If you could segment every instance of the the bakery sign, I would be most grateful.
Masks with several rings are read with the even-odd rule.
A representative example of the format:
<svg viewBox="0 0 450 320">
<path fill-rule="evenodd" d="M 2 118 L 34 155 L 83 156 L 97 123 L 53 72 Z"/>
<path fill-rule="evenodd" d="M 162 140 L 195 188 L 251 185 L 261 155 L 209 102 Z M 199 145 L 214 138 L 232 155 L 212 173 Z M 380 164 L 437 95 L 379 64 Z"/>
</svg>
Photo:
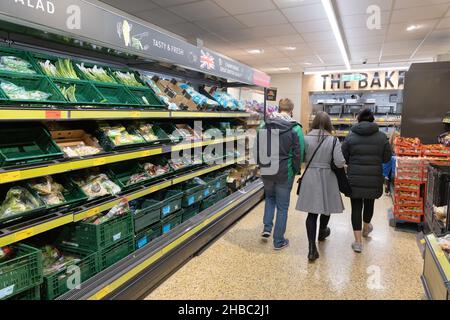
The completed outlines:
<svg viewBox="0 0 450 320">
<path fill-rule="evenodd" d="M 384 71 L 380 71 L 339 73 L 335 74 L 320 74 L 314 75 L 314 87 L 313 91 L 338 91 L 361 90 L 395 90 L 404 88 L 406 71 L 404 70 L 394 70 Z"/>
</svg>

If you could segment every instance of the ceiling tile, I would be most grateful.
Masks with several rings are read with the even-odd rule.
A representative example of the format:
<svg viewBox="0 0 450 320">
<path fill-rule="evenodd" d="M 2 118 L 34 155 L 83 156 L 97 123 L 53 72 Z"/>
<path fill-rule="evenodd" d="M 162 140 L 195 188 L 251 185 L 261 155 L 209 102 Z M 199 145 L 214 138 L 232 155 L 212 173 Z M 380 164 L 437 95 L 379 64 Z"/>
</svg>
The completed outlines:
<svg viewBox="0 0 450 320">
<path fill-rule="evenodd" d="M 385 38 L 384 36 L 376 36 L 372 37 L 352 38 L 347 38 L 347 42 L 349 47 L 358 46 L 380 46 L 381 48 L 381 44 L 384 42 Z"/>
<path fill-rule="evenodd" d="M 271 10 L 269 11 L 259 12 L 240 15 L 236 15 L 235 18 L 239 20 L 243 24 L 249 27 L 267 26 L 288 23 L 287 19 L 282 15 L 280 11 L 276 10 Z"/>
<path fill-rule="evenodd" d="M 166 26 L 165 29 L 184 37 L 188 37 L 192 36 L 199 37 L 206 32 L 201 28 L 197 26 L 192 23 L 187 22 L 187 23 L 176 24 L 174 25 Z"/>
<path fill-rule="evenodd" d="M 408 23 L 415 23 L 422 20 L 435 19 L 444 16 L 448 8 L 448 5 L 434 5 L 436 6 L 417 7 L 395 10 L 393 12 L 391 23 L 399 23 L 403 22 Z"/>
<path fill-rule="evenodd" d="M 407 40 L 423 40 L 436 26 L 439 20 L 430 20 L 417 22 L 416 24 L 420 26 L 420 28 L 416 30 L 411 31 L 407 31 L 408 26 L 411 24 L 405 23 L 391 24 L 389 27 L 388 32 L 386 37 L 386 41 Z"/>
<path fill-rule="evenodd" d="M 251 43 L 252 40 L 254 40 L 254 33 L 255 32 L 250 29 L 238 29 L 234 30 L 216 30 L 215 33 L 220 36 L 221 36 L 230 41 L 235 42 L 239 42 L 243 41 L 246 43 Z M 264 40 L 259 42 L 264 42 L 265 44 Z"/>
<path fill-rule="evenodd" d="M 218 18 L 228 16 L 227 12 L 211 1 L 204 1 L 196 2 L 182 5 L 168 8 L 171 11 L 189 21 L 203 20 L 206 18 L 212 19 L 213 18 Z"/>
<path fill-rule="evenodd" d="M 450 0 L 396 0 L 395 5 L 395 9 L 400 9 L 407 8 L 424 6 L 428 6 L 438 4 L 450 4 Z"/>
<path fill-rule="evenodd" d="M 376 30 L 370 30 L 366 28 L 348 28 L 350 29 L 345 29 L 345 36 L 347 39 L 362 38 L 368 38 L 384 36 L 385 32 L 387 31 L 383 28 L 379 30 L 375 29 Z"/>
<path fill-rule="evenodd" d="M 136 16 L 153 24 L 163 27 L 167 25 L 181 23 L 187 21 L 182 18 L 172 13 L 165 9 L 160 8 L 162 9 L 154 9 L 137 13 L 135 13 Z"/>
<path fill-rule="evenodd" d="M 450 18 L 445 18 L 443 19 L 442 19 L 437 28 L 439 29 L 443 29 L 450 28 Z"/>
<path fill-rule="evenodd" d="M 374 5 L 378 7 L 383 11 L 387 11 L 391 10 L 393 0 L 345 0 L 343 1 L 336 1 L 337 5 L 338 11 L 342 16 L 350 15 L 354 15 L 363 14 L 368 16 L 367 11 L 369 6 Z"/>
<path fill-rule="evenodd" d="M 272 10 L 276 9 L 276 7 L 271 0 L 214 0 L 215 2 L 231 14 L 233 15 L 256 12 L 259 11 Z"/>
<path fill-rule="evenodd" d="M 409 61 L 410 55 L 408 54 L 400 54 L 398 55 L 383 55 L 381 59 L 381 62 L 394 62 L 405 61 Z"/>
<path fill-rule="evenodd" d="M 295 7 L 295 6 L 311 4 L 320 3 L 320 0 L 274 0 L 275 4 L 280 8 L 284 8 Z"/>
<path fill-rule="evenodd" d="M 285 24 L 281 25 L 267 26 L 262 27 L 258 27 L 249 29 L 253 34 L 255 39 L 256 38 L 262 38 L 273 37 L 278 36 L 293 35 L 297 34 L 296 30 L 293 28 L 291 24 Z"/>
<path fill-rule="evenodd" d="M 335 38 L 333 33 L 332 32 L 324 31 L 323 32 L 303 33 L 302 34 L 303 39 L 307 42 L 318 41 L 335 41 Z"/>
<path fill-rule="evenodd" d="M 151 0 L 155 3 L 162 7 L 168 7 L 172 6 L 185 4 L 188 3 L 193 2 L 193 0 Z M 126 2 L 122 0 L 120 0 L 123 2 Z"/>
<path fill-rule="evenodd" d="M 206 20 L 196 21 L 195 24 L 210 32 L 219 32 L 222 30 L 232 30 L 243 29 L 247 27 L 241 23 L 236 19 L 234 17 L 228 16 L 230 17 L 225 17 Z"/>
<path fill-rule="evenodd" d="M 293 23 L 293 24 L 297 31 L 301 33 L 316 32 L 327 31 L 331 31 L 331 29 L 328 19 L 323 20 L 309 21 L 305 22 Z"/>
<path fill-rule="evenodd" d="M 367 28 L 368 15 L 364 14 L 362 15 L 355 15 L 343 17 L 341 19 L 344 29 L 351 28 Z M 381 12 L 381 25 L 382 27 L 388 24 L 389 20 L 389 13 L 388 11 L 385 11 Z"/>
<path fill-rule="evenodd" d="M 158 7 L 156 4 L 151 1 L 147 0 L 129 0 L 125 1 L 121 0 L 100 0 L 100 1 L 108 4 L 120 10 L 131 13 L 135 13 L 141 11 L 153 9 Z"/>
<path fill-rule="evenodd" d="M 291 22 L 300 22 L 325 19 L 327 18 L 325 11 L 321 3 L 307 5 L 283 9 L 281 10 Z"/>
<path fill-rule="evenodd" d="M 282 45 L 286 46 L 297 45 L 303 43 L 304 43 L 304 39 L 299 35 L 295 34 L 296 35 L 279 36 L 266 38 L 265 40 L 271 45 Z"/>
<path fill-rule="evenodd" d="M 442 40 L 443 42 L 450 38 L 450 29 L 440 29 L 436 30 L 429 36 L 430 40 Z"/>
</svg>

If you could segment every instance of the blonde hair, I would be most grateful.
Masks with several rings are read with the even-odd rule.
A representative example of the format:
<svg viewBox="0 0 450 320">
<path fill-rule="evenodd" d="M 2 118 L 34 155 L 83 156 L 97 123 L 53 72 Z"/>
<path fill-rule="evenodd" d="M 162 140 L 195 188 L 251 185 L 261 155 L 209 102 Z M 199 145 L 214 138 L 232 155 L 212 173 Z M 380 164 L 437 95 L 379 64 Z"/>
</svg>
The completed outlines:
<svg viewBox="0 0 450 320">
<path fill-rule="evenodd" d="M 290 113 L 293 111 L 294 107 L 294 106 L 293 102 L 289 99 L 285 98 L 286 99 L 281 99 L 279 102 L 279 112 L 285 112 Z"/>
</svg>

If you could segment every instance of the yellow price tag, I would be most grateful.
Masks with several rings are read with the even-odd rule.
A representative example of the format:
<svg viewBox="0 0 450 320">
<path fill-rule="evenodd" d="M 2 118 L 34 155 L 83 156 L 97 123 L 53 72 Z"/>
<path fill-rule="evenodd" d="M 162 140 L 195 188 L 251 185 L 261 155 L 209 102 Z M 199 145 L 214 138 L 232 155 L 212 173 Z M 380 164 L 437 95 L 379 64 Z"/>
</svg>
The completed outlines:
<svg viewBox="0 0 450 320">
<path fill-rule="evenodd" d="M 132 111 L 131 113 L 131 117 L 136 118 L 141 118 L 142 116 L 142 112 L 140 111 Z"/>
<path fill-rule="evenodd" d="M 23 230 L 16 233 L 15 236 L 15 240 L 17 241 L 21 241 L 25 239 L 29 238 L 35 235 L 35 229 L 33 228 L 30 228 Z"/>
<path fill-rule="evenodd" d="M 148 157 L 152 155 L 150 150 L 145 150 L 147 151 L 142 151 L 141 153 L 141 157 Z"/>
<path fill-rule="evenodd" d="M 16 171 L 14 172 L 9 172 L 5 173 L 0 176 L 0 182 L 3 183 L 7 182 L 16 181 L 21 179 L 21 173 L 20 171 Z"/>
<path fill-rule="evenodd" d="M 84 215 L 86 218 L 94 216 L 100 213 L 100 209 L 99 207 L 95 207 L 95 208 L 90 209 L 86 211 Z"/>
<path fill-rule="evenodd" d="M 106 158 L 100 158 L 96 159 L 93 159 L 93 166 L 101 166 L 106 164 Z"/>
</svg>

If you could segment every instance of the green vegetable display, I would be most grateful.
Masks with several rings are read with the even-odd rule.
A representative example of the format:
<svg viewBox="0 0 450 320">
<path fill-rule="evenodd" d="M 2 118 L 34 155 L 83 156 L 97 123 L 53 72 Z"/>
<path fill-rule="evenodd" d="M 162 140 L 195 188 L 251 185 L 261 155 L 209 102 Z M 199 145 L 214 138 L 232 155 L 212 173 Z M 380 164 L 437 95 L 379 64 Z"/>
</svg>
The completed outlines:
<svg viewBox="0 0 450 320">
<path fill-rule="evenodd" d="M 121 83 L 128 86 L 143 87 L 143 85 L 136 79 L 134 74 L 129 72 L 124 73 L 126 72 L 115 71 L 114 74 L 114 75 L 119 81 Z"/>
<path fill-rule="evenodd" d="M 59 89 L 65 98 L 71 102 L 75 103 L 78 102 L 76 96 L 76 86 L 75 84 L 66 87 L 57 85 Z"/>
<path fill-rule="evenodd" d="M 78 75 L 77 75 L 75 70 L 70 59 L 58 59 L 55 64 L 48 60 L 44 62 L 39 62 L 42 69 L 47 76 L 54 77 L 74 79 L 79 79 Z"/>
<path fill-rule="evenodd" d="M 113 142 L 115 146 L 118 146 L 132 144 L 146 143 L 145 139 L 141 136 L 137 134 L 133 134 L 127 131 L 125 127 L 119 125 L 114 127 L 102 126 L 100 128 L 109 139 Z"/>
<path fill-rule="evenodd" d="M 14 100 L 29 100 L 44 101 L 51 97 L 51 94 L 42 91 L 36 90 L 27 90 L 23 87 L 18 86 L 13 83 L 0 79 L 0 87 L 3 91 L 8 97 L 9 99 Z"/>
<path fill-rule="evenodd" d="M 56 272 L 66 269 L 68 266 L 73 265 L 81 261 L 79 258 L 63 254 L 59 249 L 54 246 L 50 245 L 46 245 L 41 249 L 42 253 L 43 261 L 43 272 L 44 276 L 48 276 Z"/>
<path fill-rule="evenodd" d="M 85 219 L 84 222 L 89 223 L 96 225 L 99 225 L 111 220 L 114 218 L 128 214 L 130 211 L 129 203 L 127 201 L 123 201 L 117 205 L 105 214 L 104 213 Z"/>
<path fill-rule="evenodd" d="M 39 208 L 41 205 L 40 201 L 27 190 L 23 187 L 15 186 L 10 189 L 7 193 L 5 199 L 2 204 L 0 211 L 0 217 L 1 219 L 10 217 L 29 211 Z"/>
<path fill-rule="evenodd" d="M 36 71 L 34 70 L 32 65 L 27 61 L 19 57 L 13 56 L 4 56 L 0 57 L 0 70 L 3 71 L 10 72 L 14 72 L 30 74 L 36 74 Z"/>
<path fill-rule="evenodd" d="M 97 81 L 111 83 L 116 83 L 116 82 L 113 77 L 112 77 L 102 68 L 95 65 L 91 68 L 87 67 L 84 66 L 84 63 L 80 63 L 82 64 L 77 64 L 77 66 L 87 79 L 93 81 Z"/>
<path fill-rule="evenodd" d="M 75 178 L 74 181 L 83 191 L 87 195 L 90 200 L 99 197 L 109 195 L 115 195 L 121 192 L 121 188 L 114 183 L 104 174 L 95 174 L 89 175 L 82 175 Z"/>
</svg>

